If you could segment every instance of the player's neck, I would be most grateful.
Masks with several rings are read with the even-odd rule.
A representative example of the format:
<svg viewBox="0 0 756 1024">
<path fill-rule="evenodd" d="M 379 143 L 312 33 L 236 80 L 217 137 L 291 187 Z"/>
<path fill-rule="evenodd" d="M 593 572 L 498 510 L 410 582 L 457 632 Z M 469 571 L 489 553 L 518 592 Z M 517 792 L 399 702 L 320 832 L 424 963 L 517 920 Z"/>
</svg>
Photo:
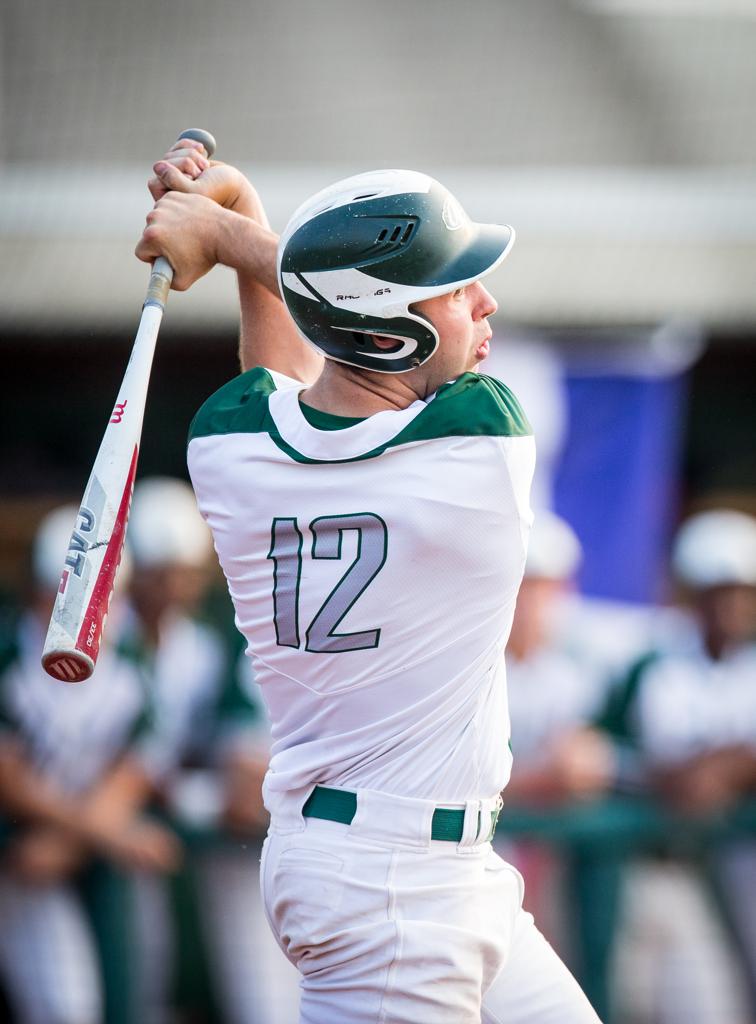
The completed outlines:
<svg viewBox="0 0 756 1024">
<path fill-rule="evenodd" d="M 404 409 L 425 395 L 414 379 L 412 373 L 399 375 L 375 373 L 361 370 L 326 359 L 320 375 L 313 385 L 301 394 L 306 405 L 326 413 L 354 417 L 367 417 L 382 411 Z"/>
</svg>

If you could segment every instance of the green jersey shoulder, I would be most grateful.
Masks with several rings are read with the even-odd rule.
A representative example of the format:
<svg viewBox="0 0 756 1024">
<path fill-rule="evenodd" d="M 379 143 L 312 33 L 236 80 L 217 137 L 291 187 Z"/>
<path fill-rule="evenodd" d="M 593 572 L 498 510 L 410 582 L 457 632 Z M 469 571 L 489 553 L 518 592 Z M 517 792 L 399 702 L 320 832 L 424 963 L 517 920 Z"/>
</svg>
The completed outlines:
<svg viewBox="0 0 756 1024">
<path fill-rule="evenodd" d="M 392 447 L 450 437 L 497 436 L 509 437 L 528 436 L 532 434 L 530 425 L 517 399 L 507 386 L 495 378 L 469 372 L 454 380 L 441 386 L 433 397 L 412 421 L 386 442 L 361 458 L 374 457 Z M 223 386 L 203 404 L 191 425 L 189 439 L 233 433 L 266 433 L 297 461 L 312 461 L 292 450 L 281 437 L 269 409 L 269 398 L 277 388 L 276 378 L 269 370 L 259 367 L 248 371 Z"/>
</svg>

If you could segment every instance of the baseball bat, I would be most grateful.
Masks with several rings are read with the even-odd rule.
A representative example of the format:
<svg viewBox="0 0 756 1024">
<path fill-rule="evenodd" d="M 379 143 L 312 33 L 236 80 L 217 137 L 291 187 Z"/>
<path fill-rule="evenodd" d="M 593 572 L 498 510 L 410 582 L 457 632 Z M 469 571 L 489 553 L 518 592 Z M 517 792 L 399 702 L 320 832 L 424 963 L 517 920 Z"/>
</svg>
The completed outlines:
<svg viewBox="0 0 756 1024">
<path fill-rule="evenodd" d="M 80 682 L 90 677 L 95 668 L 108 609 L 122 552 L 135 477 L 144 411 L 155 346 L 173 275 L 173 267 L 161 256 L 154 263 L 133 348 L 115 403 L 88 480 L 69 544 L 42 655 L 42 665 L 50 676 L 66 682 Z M 209 159 L 215 151 L 215 141 L 209 133 L 198 129 L 189 129 L 178 136 L 201 142 Z"/>
</svg>

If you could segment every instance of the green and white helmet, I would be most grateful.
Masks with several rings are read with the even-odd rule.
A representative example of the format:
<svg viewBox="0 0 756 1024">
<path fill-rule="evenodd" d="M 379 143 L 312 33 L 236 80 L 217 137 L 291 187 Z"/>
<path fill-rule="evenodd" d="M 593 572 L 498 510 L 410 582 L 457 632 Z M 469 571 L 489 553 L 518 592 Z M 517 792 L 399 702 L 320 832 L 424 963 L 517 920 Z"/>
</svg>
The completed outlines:
<svg viewBox="0 0 756 1024">
<path fill-rule="evenodd" d="M 473 223 L 452 194 L 438 182 L 425 174 L 404 170 L 377 170 L 347 178 L 317 193 L 295 211 L 280 240 L 278 254 L 279 281 L 284 302 L 304 338 L 330 358 L 343 363 L 380 372 L 401 373 L 423 364 L 434 354 L 440 340 L 430 320 L 409 309 L 413 303 L 450 292 L 487 275 L 503 261 L 514 241 L 514 231 L 510 226 Z M 389 350 L 378 348 L 370 335 L 397 339 L 395 347 Z"/>
</svg>

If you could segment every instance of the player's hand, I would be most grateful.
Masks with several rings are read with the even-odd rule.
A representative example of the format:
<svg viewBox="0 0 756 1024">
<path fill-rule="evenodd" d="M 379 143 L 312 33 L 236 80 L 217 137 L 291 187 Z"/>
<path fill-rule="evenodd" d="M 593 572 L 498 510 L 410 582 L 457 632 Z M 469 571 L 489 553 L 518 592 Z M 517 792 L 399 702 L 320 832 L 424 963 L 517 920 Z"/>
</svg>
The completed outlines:
<svg viewBox="0 0 756 1024">
<path fill-rule="evenodd" d="M 268 762 L 267 758 L 258 759 L 248 756 L 237 756 L 230 761 L 226 767 L 224 782 L 224 800 L 223 823 L 232 832 L 239 835 L 264 835 L 268 828 L 269 816 L 262 799 L 262 785 Z"/>
<path fill-rule="evenodd" d="M 98 836 L 96 844 L 99 852 L 128 870 L 159 872 L 172 872 L 178 869 L 182 860 L 182 848 L 178 837 L 168 828 L 145 817 L 140 817 L 131 820 L 118 830 L 107 829 Z"/>
<path fill-rule="evenodd" d="M 218 249 L 221 232 L 228 227 L 223 220 L 234 215 L 222 209 L 213 201 L 201 195 L 170 192 L 157 202 L 146 218 L 147 225 L 134 252 L 140 260 L 151 263 L 159 256 L 166 257 L 174 270 L 172 289 L 179 291 L 186 290 L 218 263 Z"/>
<path fill-rule="evenodd" d="M 257 220 L 264 226 L 268 226 L 262 206 L 255 190 L 245 176 L 236 168 L 228 164 L 207 159 L 200 143 L 190 139 L 180 139 L 153 167 L 153 176 L 148 181 L 148 188 L 155 202 L 172 191 L 188 194 L 201 195 L 228 209 Z"/>
<path fill-rule="evenodd" d="M 193 139 L 184 138 L 176 141 L 164 155 L 153 166 L 153 176 L 148 181 L 148 188 L 155 202 L 169 190 L 191 191 L 191 183 L 211 167 L 211 161 L 207 156 L 201 143 Z"/>
<path fill-rule="evenodd" d="M 558 739 L 552 748 L 552 768 L 565 796 L 580 799 L 590 799 L 601 795 L 612 785 L 616 772 L 616 760 L 613 748 L 610 742 L 596 730 L 585 728 L 568 733 Z"/>
<path fill-rule="evenodd" d="M 58 830 L 41 826 L 26 831 L 11 843 L 6 856 L 5 863 L 9 872 L 26 883 L 34 885 L 48 885 L 62 881 L 77 871 L 88 859 L 89 854 L 85 846 L 69 835 Z"/>
<path fill-rule="evenodd" d="M 662 794 L 684 812 L 698 816 L 725 813 L 751 788 L 753 778 L 755 757 L 750 748 L 743 746 L 731 746 L 705 752 L 675 768 L 659 774 L 657 781 Z"/>
</svg>

